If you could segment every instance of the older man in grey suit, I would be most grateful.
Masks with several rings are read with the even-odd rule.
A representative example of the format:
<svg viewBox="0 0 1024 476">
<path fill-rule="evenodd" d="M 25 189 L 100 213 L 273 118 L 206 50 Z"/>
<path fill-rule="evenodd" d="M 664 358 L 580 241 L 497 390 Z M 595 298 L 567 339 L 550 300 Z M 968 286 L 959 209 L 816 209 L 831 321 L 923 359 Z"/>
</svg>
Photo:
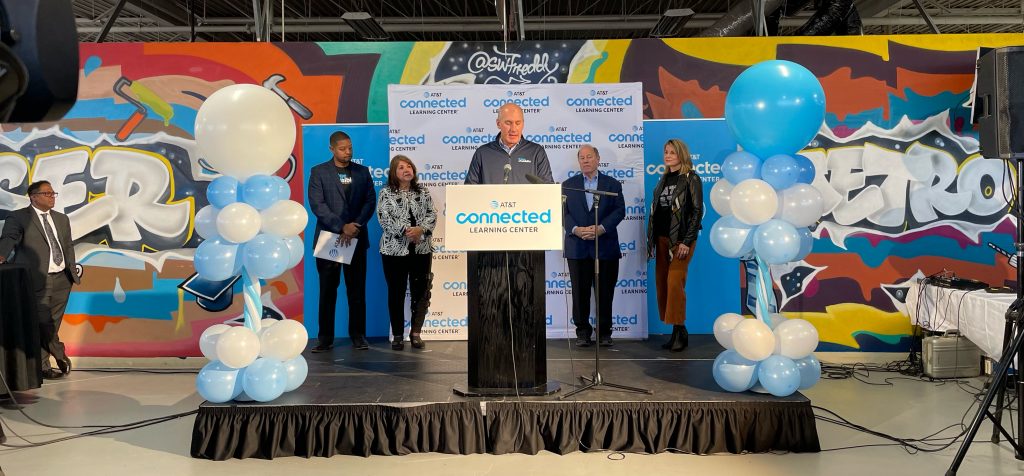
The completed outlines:
<svg viewBox="0 0 1024 476">
<path fill-rule="evenodd" d="M 79 277 L 75 271 L 76 263 L 69 218 L 53 209 L 57 195 L 48 181 L 38 181 L 29 185 L 28 190 L 31 206 L 11 212 L 6 219 L 0 239 L 0 264 L 4 263 L 14 250 L 13 262 L 28 266 L 32 285 L 36 298 L 42 348 L 41 367 L 43 378 L 61 378 L 71 372 L 71 362 L 58 335 L 61 322 L 68 300 L 72 283 L 79 283 Z M 55 358 L 59 371 L 50 367 L 50 355 Z"/>
</svg>

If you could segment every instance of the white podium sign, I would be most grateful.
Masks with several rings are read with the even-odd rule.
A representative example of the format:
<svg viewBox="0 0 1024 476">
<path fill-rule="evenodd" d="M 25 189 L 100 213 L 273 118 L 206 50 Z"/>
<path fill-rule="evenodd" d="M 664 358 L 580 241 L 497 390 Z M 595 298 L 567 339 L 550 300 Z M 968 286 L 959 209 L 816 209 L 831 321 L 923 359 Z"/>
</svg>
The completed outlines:
<svg viewBox="0 0 1024 476">
<path fill-rule="evenodd" d="M 445 187 L 445 224 L 444 249 L 454 251 L 539 250 L 559 250 L 563 249 L 561 190 L 561 185 L 509 184 L 505 185 L 449 185 Z"/>
</svg>

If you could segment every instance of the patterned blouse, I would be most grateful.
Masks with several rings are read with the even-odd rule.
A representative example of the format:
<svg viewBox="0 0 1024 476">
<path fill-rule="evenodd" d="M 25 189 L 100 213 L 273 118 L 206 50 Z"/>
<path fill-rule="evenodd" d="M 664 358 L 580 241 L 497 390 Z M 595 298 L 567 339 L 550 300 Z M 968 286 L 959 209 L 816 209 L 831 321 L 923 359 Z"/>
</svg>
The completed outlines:
<svg viewBox="0 0 1024 476">
<path fill-rule="evenodd" d="M 436 214 L 430 193 L 422 185 L 419 192 L 407 191 L 395 191 L 386 186 L 380 191 L 377 207 L 377 214 L 382 230 L 382 237 L 380 243 L 380 254 L 391 256 L 408 256 L 410 249 L 410 241 L 404 234 L 405 229 L 411 225 L 414 218 L 416 226 L 422 227 L 424 231 L 423 239 L 415 246 L 415 254 L 428 254 L 432 252 L 431 237 L 436 221 Z"/>
</svg>

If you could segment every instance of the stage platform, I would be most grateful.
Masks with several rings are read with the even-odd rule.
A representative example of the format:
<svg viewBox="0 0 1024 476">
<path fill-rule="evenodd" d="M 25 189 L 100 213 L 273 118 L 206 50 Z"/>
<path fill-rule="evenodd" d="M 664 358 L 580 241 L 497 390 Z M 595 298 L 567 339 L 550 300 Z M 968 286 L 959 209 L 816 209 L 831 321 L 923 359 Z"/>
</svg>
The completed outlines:
<svg viewBox="0 0 1024 476">
<path fill-rule="evenodd" d="M 711 363 L 721 349 L 711 336 L 691 335 L 691 348 L 675 354 L 661 349 L 662 335 L 647 341 L 616 340 L 614 348 L 602 348 L 602 373 L 606 381 L 653 390 L 651 395 L 600 389 L 586 391 L 562 402 L 558 397 L 580 385 L 579 377 L 593 374 L 593 348 L 577 349 L 564 340 L 548 340 L 548 378 L 561 384 L 561 391 L 548 397 L 465 398 L 454 395 L 452 388 L 466 382 L 466 342 L 429 341 L 425 350 L 393 351 L 384 339 L 371 340 L 371 350 L 355 351 L 343 340 L 330 353 L 306 354 L 310 372 L 303 386 L 270 403 L 202 404 L 196 417 L 190 455 L 203 459 L 257 458 L 270 459 L 283 456 L 396 455 L 424 452 L 457 454 L 488 453 L 495 454 L 607 450 L 648 453 L 675 451 L 698 454 L 782 451 L 817 452 L 820 448 L 810 401 L 800 393 L 781 398 L 750 392 L 736 394 L 722 391 L 711 378 Z"/>
</svg>

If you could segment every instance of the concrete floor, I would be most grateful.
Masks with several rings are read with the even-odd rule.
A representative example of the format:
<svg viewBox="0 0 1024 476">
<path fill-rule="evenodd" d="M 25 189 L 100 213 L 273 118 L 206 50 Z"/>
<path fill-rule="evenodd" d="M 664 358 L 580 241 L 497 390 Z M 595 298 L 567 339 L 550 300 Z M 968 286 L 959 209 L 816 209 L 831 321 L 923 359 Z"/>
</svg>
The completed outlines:
<svg viewBox="0 0 1024 476">
<path fill-rule="evenodd" d="M 218 462 L 192 459 L 188 456 L 193 416 L 111 435 L 85 437 L 35 448 L 0 448 L 0 468 L 5 475 L 239 475 L 282 474 L 467 475 L 512 475 L 535 474 L 583 475 L 636 473 L 659 474 L 799 475 L 862 476 L 944 474 L 960 444 L 935 453 L 909 454 L 897 445 L 826 451 L 816 454 L 768 454 L 699 456 L 672 454 L 575 453 L 563 456 L 547 453 L 535 455 L 469 455 L 422 454 L 399 457 L 280 458 L 270 461 L 253 459 Z M 194 374 L 109 373 L 77 370 L 67 379 L 47 382 L 41 389 L 25 394 L 36 399 L 23 408 L 33 418 L 51 425 L 72 426 L 98 424 L 119 424 L 193 410 L 203 401 L 194 391 Z M 920 438 L 973 416 L 972 395 L 953 383 L 936 383 L 907 379 L 892 373 L 873 373 L 867 378 L 871 383 L 884 384 L 887 377 L 892 385 L 872 385 L 855 380 L 824 380 L 804 393 L 817 405 L 874 430 L 906 438 Z M 994 445 L 988 442 L 992 425 L 984 425 L 961 469 L 960 475 L 1019 475 L 1024 473 L 1024 462 L 1016 460 L 1008 444 Z M 85 429 L 51 429 L 31 422 L 9 404 L 1 410 L 9 445 L 25 445 L 14 432 L 34 443 L 82 433 Z M 818 420 L 817 425 L 823 449 L 890 443 L 882 439 Z M 981 379 L 970 379 L 965 382 L 980 388 Z M 952 429 L 937 436 L 952 436 L 960 430 Z M 822 360 L 830 361 L 830 354 L 818 354 Z"/>
</svg>

